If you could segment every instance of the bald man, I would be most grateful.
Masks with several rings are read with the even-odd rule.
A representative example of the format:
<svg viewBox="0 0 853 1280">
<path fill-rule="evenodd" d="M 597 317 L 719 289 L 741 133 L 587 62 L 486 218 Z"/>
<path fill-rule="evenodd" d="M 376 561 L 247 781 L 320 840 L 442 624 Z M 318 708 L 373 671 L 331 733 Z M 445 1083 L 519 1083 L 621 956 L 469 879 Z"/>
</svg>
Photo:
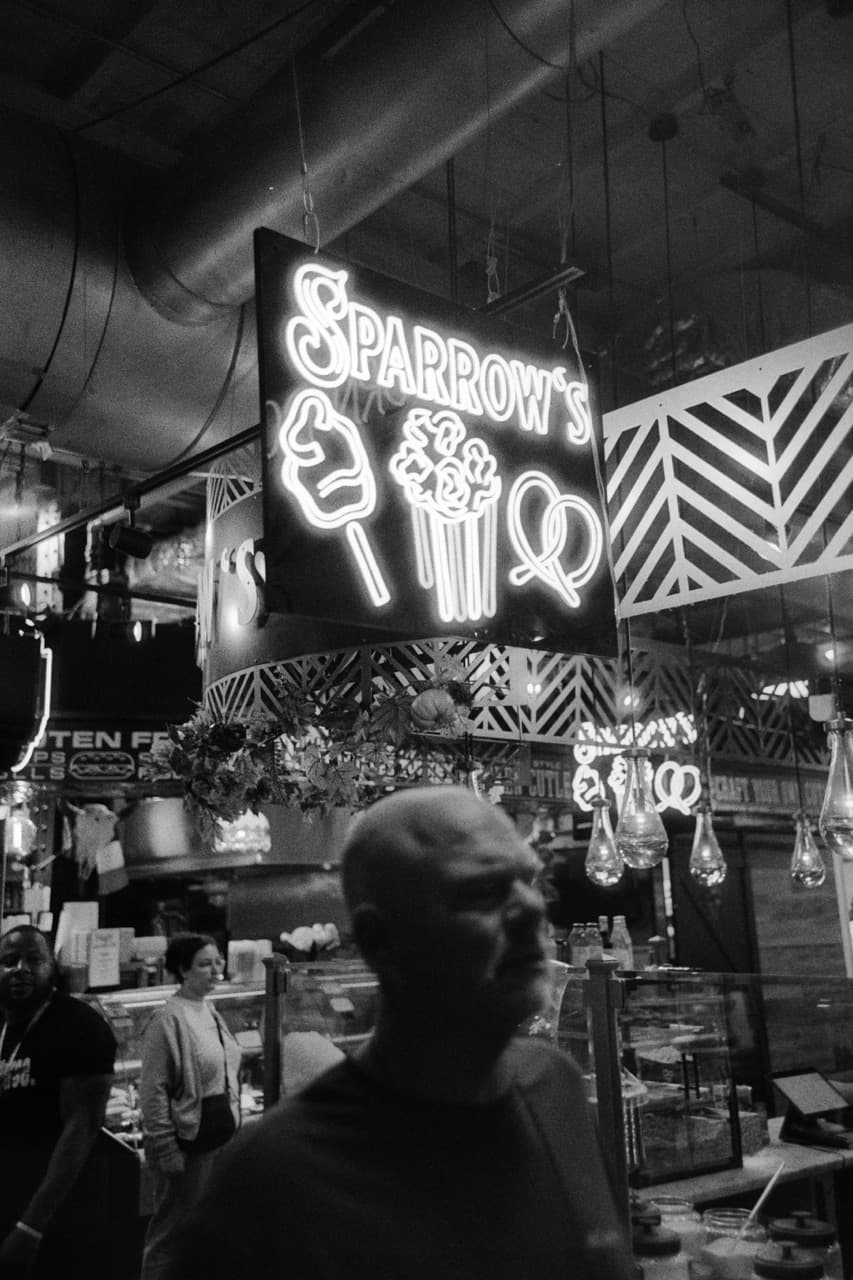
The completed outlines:
<svg viewBox="0 0 853 1280">
<path fill-rule="evenodd" d="M 534 884 L 539 862 L 503 812 L 458 787 L 403 790 L 378 802 L 354 821 L 343 851 L 343 887 L 356 941 L 378 978 L 380 997 L 375 1032 L 356 1054 L 328 1070 L 303 1092 L 282 1102 L 236 1144 L 206 1202 L 189 1228 L 171 1274 L 175 1280 L 230 1280 L 243 1276 L 315 1280 L 536 1280 L 543 1276 L 630 1280 L 634 1272 L 606 1181 L 580 1073 L 566 1054 L 541 1041 L 515 1035 L 520 1022 L 543 1005 L 547 988 L 544 903 Z"/>
</svg>

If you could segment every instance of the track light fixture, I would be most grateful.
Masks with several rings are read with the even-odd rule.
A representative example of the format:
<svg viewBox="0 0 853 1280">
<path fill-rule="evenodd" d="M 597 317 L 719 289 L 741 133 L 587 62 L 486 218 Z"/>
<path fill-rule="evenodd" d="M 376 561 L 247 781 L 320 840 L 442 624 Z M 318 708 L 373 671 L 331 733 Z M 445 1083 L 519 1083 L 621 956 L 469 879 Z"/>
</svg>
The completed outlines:
<svg viewBox="0 0 853 1280">
<path fill-rule="evenodd" d="M 132 524 L 114 524 L 109 529 L 107 537 L 108 545 L 121 553 L 137 559 L 146 559 L 150 554 L 153 547 L 153 538 L 151 534 L 137 527 Z"/>
<path fill-rule="evenodd" d="M 26 581 L 10 579 L 8 568 L 0 571 L 0 613 L 25 615 L 31 610 L 33 599 L 33 593 L 30 584 Z"/>
</svg>

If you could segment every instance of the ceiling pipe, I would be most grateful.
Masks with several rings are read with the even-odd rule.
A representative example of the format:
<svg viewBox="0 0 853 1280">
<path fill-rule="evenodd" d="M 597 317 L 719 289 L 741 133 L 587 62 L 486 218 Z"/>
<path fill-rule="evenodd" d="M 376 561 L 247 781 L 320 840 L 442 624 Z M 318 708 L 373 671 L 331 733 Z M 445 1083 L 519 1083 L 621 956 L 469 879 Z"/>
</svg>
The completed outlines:
<svg viewBox="0 0 853 1280">
<path fill-rule="evenodd" d="M 589 58 L 662 5 L 662 0 L 576 0 L 573 17 L 563 0 L 499 0 L 500 21 L 487 1 L 410 0 L 396 4 L 347 46 L 345 58 L 297 68 L 285 67 L 241 112 L 201 146 L 150 200 L 137 208 L 128 236 L 128 259 L 141 292 L 174 321 L 191 324 L 211 319 L 218 310 L 246 302 L 254 293 L 252 232 L 263 225 L 298 239 L 303 238 L 302 146 L 322 245 L 331 242 L 463 149 L 488 125 L 536 91 L 554 82 L 555 67 L 568 66 L 573 35 L 576 61 Z"/>
<path fill-rule="evenodd" d="M 20 411 L 50 428 L 51 447 L 146 474 L 216 444 L 257 420 L 259 403 L 254 306 L 253 230 L 262 225 L 301 238 L 303 187 L 291 65 L 175 170 L 156 181 L 116 154 L 12 112 L 0 112 L 0 222 L 6 294 L 16 305 L 0 309 L 0 422 Z M 396 4 L 347 46 L 345 57 L 296 68 L 308 177 L 324 245 L 328 244 L 467 145 L 488 124 L 552 80 L 569 58 L 570 22 L 562 0 L 416 0 Z M 665 0 L 575 0 L 574 55 L 581 61 L 632 29 Z"/>
</svg>

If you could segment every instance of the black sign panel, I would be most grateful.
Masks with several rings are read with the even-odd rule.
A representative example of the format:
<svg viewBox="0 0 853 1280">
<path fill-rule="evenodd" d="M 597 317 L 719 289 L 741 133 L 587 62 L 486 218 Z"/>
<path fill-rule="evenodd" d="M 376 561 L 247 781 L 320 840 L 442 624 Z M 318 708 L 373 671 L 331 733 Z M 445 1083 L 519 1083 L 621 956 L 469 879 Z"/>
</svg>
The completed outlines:
<svg viewBox="0 0 853 1280">
<path fill-rule="evenodd" d="M 264 427 L 264 556 L 268 608 L 415 637 L 451 635 L 568 651 L 612 652 L 616 641 L 613 596 L 605 548 L 605 517 L 595 469 L 597 419 L 585 375 L 568 352 L 530 343 L 520 347 L 503 322 L 483 317 L 262 229 L 255 242 L 261 396 Z"/>
</svg>

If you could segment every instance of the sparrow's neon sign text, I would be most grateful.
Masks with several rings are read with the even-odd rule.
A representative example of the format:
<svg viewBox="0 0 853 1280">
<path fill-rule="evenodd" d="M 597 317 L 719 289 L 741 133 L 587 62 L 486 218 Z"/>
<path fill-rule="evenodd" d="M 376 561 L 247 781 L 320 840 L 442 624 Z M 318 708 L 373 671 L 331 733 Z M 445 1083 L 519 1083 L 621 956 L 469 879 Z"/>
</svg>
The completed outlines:
<svg viewBox="0 0 853 1280">
<path fill-rule="evenodd" d="M 579 446 L 589 443 L 592 432 L 587 387 L 562 365 L 547 368 L 490 352 L 482 355 L 471 343 L 418 324 L 409 324 L 393 312 L 382 316 L 373 308 L 350 297 L 347 290 L 348 272 L 308 261 L 297 268 L 291 281 L 297 309 L 286 324 L 284 338 L 290 362 L 307 382 L 318 388 L 335 388 L 351 380 L 393 390 L 401 395 L 501 424 L 513 422 L 523 431 L 545 436 L 559 430 L 568 444 Z"/>
</svg>

